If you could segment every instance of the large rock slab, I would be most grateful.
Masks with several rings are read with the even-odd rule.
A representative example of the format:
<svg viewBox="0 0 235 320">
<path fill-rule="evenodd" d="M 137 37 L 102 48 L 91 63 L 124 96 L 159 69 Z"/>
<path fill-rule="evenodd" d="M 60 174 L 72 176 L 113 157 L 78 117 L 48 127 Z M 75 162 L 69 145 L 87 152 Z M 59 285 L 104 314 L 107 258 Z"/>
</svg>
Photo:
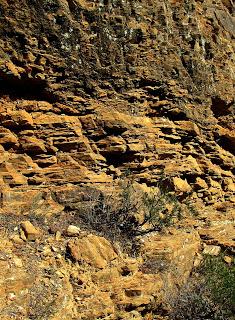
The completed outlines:
<svg viewBox="0 0 235 320">
<path fill-rule="evenodd" d="M 68 249 L 72 259 L 80 263 L 84 262 L 96 268 L 105 268 L 110 262 L 114 260 L 117 256 L 111 244 L 105 238 L 93 235 L 87 235 L 89 236 L 73 241 L 69 241 L 68 245 Z"/>
</svg>

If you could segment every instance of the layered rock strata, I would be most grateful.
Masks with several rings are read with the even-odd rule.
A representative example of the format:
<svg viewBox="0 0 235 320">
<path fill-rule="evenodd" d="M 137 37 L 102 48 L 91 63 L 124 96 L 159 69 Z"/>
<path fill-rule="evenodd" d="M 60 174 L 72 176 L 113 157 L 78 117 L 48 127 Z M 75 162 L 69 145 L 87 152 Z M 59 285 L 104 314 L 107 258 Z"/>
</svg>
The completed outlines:
<svg viewBox="0 0 235 320">
<path fill-rule="evenodd" d="M 235 151 L 235 105 L 234 98 L 235 62 L 235 29 L 234 6 L 231 0 L 200 1 L 176 0 L 154 1 L 101 0 L 97 1 L 75 0 L 2 0 L 0 4 L 0 188 L 1 238 L 0 262 L 1 266 L 0 301 L 2 319 L 67 319 L 154 319 L 153 310 L 162 304 L 165 289 L 177 286 L 180 278 L 186 280 L 194 264 L 198 264 L 203 246 L 200 241 L 227 249 L 230 255 L 234 253 Z M 173 192 L 181 202 L 188 201 L 195 206 L 198 216 L 189 218 L 181 223 L 178 230 L 168 230 L 165 235 L 154 234 L 143 239 L 143 247 L 137 260 L 124 255 L 112 244 L 97 235 L 77 232 L 75 240 L 62 232 L 67 229 L 70 221 L 67 215 L 82 206 L 83 194 L 87 188 L 106 190 L 113 189 L 124 177 L 134 179 L 142 188 L 163 185 Z M 32 243 L 20 226 L 29 218 L 38 231 Z M 58 219 L 55 230 L 51 230 L 50 219 Z"/>
</svg>

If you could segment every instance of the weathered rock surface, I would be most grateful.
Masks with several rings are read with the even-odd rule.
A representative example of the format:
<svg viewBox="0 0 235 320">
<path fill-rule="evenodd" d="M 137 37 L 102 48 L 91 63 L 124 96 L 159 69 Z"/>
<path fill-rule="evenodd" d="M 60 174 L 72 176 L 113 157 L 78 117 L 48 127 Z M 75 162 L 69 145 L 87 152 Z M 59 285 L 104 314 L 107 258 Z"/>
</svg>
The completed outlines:
<svg viewBox="0 0 235 320">
<path fill-rule="evenodd" d="M 103 269 L 113 260 L 118 256 L 114 251 L 110 244 L 105 238 L 92 235 L 88 236 L 78 240 L 68 242 L 68 249 L 72 259 L 78 262 L 82 262 L 84 261 L 94 267 Z"/>
<path fill-rule="evenodd" d="M 78 236 L 80 233 L 80 228 L 76 226 L 72 225 L 68 226 L 68 227 L 66 231 L 66 234 L 69 236 Z"/>
<path fill-rule="evenodd" d="M 21 227 L 24 233 L 26 238 L 29 240 L 35 240 L 40 236 L 40 232 L 37 228 L 36 229 L 30 221 L 25 221 L 21 223 Z"/>
<path fill-rule="evenodd" d="M 126 0 L 119 4 L 112 2 L 46 1 L 40 2 L 23 0 L 12 3 L 4 0 L 1 4 L 1 19 L 0 68 L 1 83 L 0 112 L 0 161 L 1 207 L 4 212 L 18 213 L 37 212 L 43 189 L 48 196 L 59 186 L 86 184 L 100 185 L 113 183 L 123 172 L 130 171 L 139 182 L 154 185 L 165 177 L 178 193 L 193 192 L 207 204 L 226 202 L 228 206 L 234 205 L 234 28 L 233 9 L 229 2 L 216 1 L 216 5 L 209 0 L 204 2 L 167 1 L 158 3 L 150 2 L 133 3 Z M 61 211 L 61 206 L 45 199 L 48 214 Z M 24 200 L 27 194 L 33 194 L 34 201 Z"/>
<path fill-rule="evenodd" d="M 2 240 L 0 246 L 0 298 L 1 319 L 98 319 L 154 319 L 153 308 L 164 300 L 164 285 L 171 289 L 186 280 L 193 266 L 199 265 L 200 238 L 208 246 L 214 246 L 227 249 L 230 255 L 234 255 L 235 183 L 235 104 L 234 100 L 235 68 L 235 30 L 234 3 L 223 0 L 188 1 L 184 0 L 144 1 L 17 0 L 13 1 L 3 0 L 0 5 L 0 230 Z M 165 235 L 153 234 L 143 238 L 141 253 L 137 259 L 125 255 L 106 239 L 97 235 L 77 232 L 74 240 L 64 236 L 70 225 L 79 224 L 74 213 L 85 206 L 84 200 L 91 189 L 113 190 L 124 176 L 129 176 L 143 187 L 164 185 L 181 201 L 192 207 L 192 216 L 188 216 L 177 226 L 179 230 L 168 230 Z M 20 233 L 20 223 L 25 220 L 29 222 Z"/>
<path fill-rule="evenodd" d="M 16 243 L 3 238 L 1 242 L 0 261 L 2 266 L 1 271 L 0 298 L 1 316 L 10 319 L 12 313 L 19 318 L 25 319 L 29 316 L 44 319 L 95 319 L 99 317 L 104 317 L 109 315 L 111 319 L 115 319 L 119 315 L 123 320 L 129 317 L 129 308 L 135 309 L 140 312 L 144 308 L 149 309 L 154 302 L 159 303 L 163 302 L 165 278 L 168 273 L 168 286 L 179 284 L 186 280 L 190 271 L 199 248 L 200 240 L 197 234 L 189 234 L 182 232 L 177 232 L 174 239 L 169 235 L 162 238 L 158 236 L 146 236 L 142 249 L 144 253 L 143 257 L 131 258 L 116 251 L 112 245 L 106 239 L 90 234 L 75 241 L 69 240 L 68 247 L 75 261 L 73 263 L 64 256 L 66 249 L 66 237 L 59 240 L 52 236 L 43 236 L 35 247 L 34 242 Z M 16 256 L 20 251 L 20 257 Z"/>
</svg>

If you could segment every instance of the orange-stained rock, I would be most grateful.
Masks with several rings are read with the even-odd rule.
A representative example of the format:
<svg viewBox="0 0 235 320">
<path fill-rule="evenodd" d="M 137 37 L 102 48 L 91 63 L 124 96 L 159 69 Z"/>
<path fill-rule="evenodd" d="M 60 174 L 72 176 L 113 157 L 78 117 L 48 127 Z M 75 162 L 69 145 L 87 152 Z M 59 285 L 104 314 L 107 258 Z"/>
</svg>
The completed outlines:
<svg viewBox="0 0 235 320">
<path fill-rule="evenodd" d="M 190 192 L 192 189 L 186 180 L 186 179 L 184 180 L 180 178 L 176 177 L 175 178 L 174 176 L 173 181 L 175 188 L 176 191 L 185 192 Z"/>
<path fill-rule="evenodd" d="M 2 190 L 2 196 L 0 206 L 0 212 L 9 214 L 18 215 L 26 215 L 30 214 L 48 216 L 55 215 L 62 212 L 65 207 L 56 202 L 51 196 L 50 190 L 45 189 L 44 191 L 36 190 L 25 189 L 25 188 L 13 190 L 6 188 Z"/>
<path fill-rule="evenodd" d="M 99 140 L 97 144 L 98 147 L 101 152 L 104 153 L 116 154 L 125 153 L 125 152 L 127 148 L 125 141 L 123 138 L 119 138 L 114 136 L 115 137 L 108 137 L 105 139 Z"/>
<path fill-rule="evenodd" d="M 63 320 L 128 319 L 149 320 L 160 315 L 156 314 L 164 301 L 164 290 L 173 291 L 185 283 L 193 267 L 201 266 L 204 244 L 228 249 L 232 259 L 234 247 L 235 166 L 234 145 L 235 120 L 234 115 L 234 10 L 232 1 L 227 0 L 183 2 L 176 0 L 154 1 L 122 1 L 117 5 L 112 1 L 61 0 L 49 1 L 2 0 L 0 6 L 0 81 L 0 299 L 1 319 L 34 319 Z M 136 244 L 142 243 L 139 254 L 131 258 L 123 251 L 120 243 L 111 243 L 103 237 L 93 235 L 80 216 L 92 203 L 92 197 L 101 191 L 112 195 L 116 202 L 116 192 L 126 177 L 135 183 L 136 189 L 149 192 L 149 187 L 160 186 L 170 196 L 179 198 L 182 220 L 173 219 L 171 228 L 163 226 L 162 232 L 140 236 Z M 43 231 L 34 243 L 28 242 L 25 232 L 17 227 L 24 220 L 31 221 L 32 225 Z M 65 235 L 70 225 L 81 228 L 73 242 Z M 66 254 L 67 248 L 77 263 L 73 263 Z M 137 216 L 142 214 L 141 208 L 132 207 Z"/>
<path fill-rule="evenodd" d="M 9 129 L 5 128 L 0 128 L 0 144 L 5 145 L 5 144 L 10 145 L 16 145 L 18 144 L 18 140 L 17 138 Z"/>
<path fill-rule="evenodd" d="M 18 127 L 29 127 L 29 128 L 33 126 L 33 120 L 31 115 L 24 110 L 19 110 L 21 111 L 9 111 L 8 113 L 4 113 L 0 114 L 1 123 L 2 125 L 10 128 Z"/>
<path fill-rule="evenodd" d="M 45 145 L 42 140 L 40 140 L 35 137 L 27 136 L 25 136 L 21 139 L 20 140 L 21 146 L 24 151 L 25 152 L 34 153 L 44 153 L 46 152 L 46 148 Z"/>
<path fill-rule="evenodd" d="M 234 208 L 233 206 L 232 213 L 233 217 L 230 217 L 230 219 L 223 221 L 218 217 L 220 219 L 216 220 L 211 219 L 211 226 L 207 228 L 203 228 L 199 230 L 199 233 L 202 238 L 209 239 L 205 242 L 209 245 L 213 245 L 220 246 L 226 248 L 228 248 L 234 252 L 235 250 L 234 229 Z"/>
<path fill-rule="evenodd" d="M 26 236 L 27 240 L 31 241 L 34 240 L 35 240 L 40 237 L 40 232 L 37 228 L 36 229 L 30 221 L 25 221 L 21 223 L 21 227 L 23 230 Z"/>
<path fill-rule="evenodd" d="M 19 78 L 20 78 L 21 75 L 19 74 L 24 73 L 25 70 L 23 68 L 19 67 L 18 67 L 11 62 L 12 61 L 7 61 L 5 64 L 6 67 L 9 73 Z"/>
<path fill-rule="evenodd" d="M 208 187 L 207 183 L 202 178 L 198 177 L 196 179 L 195 187 L 196 186 L 201 189 L 202 188 L 203 189 L 207 189 Z"/>
<path fill-rule="evenodd" d="M 180 129 L 196 136 L 200 136 L 200 131 L 197 125 L 194 123 L 190 121 L 175 121 L 175 124 L 179 126 Z"/>
<path fill-rule="evenodd" d="M 9 163 L 4 161 L 5 162 L 0 163 L 0 178 L 2 178 L 2 184 L 3 186 L 12 185 L 12 186 L 23 185 L 27 184 L 27 179 L 21 172 L 17 170 L 13 164 Z"/>
<path fill-rule="evenodd" d="M 178 284 L 182 283 L 186 281 L 191 271 L 196 256 L 200 249 L 200 240 L 199 236 L 197 232 L 193 232 L 189 233 L 177 231 L 170 235 L 157 235 L 149 236 L 143 239 L 144 241 L 141 250 L 145 262 L 143 266 L 144 270 L 148 273 L 152 273 L 160 271 L 167 271 L 169 278 L 169 285 Z"/>
<path fill-rule="evenodd" d="M 68 242 L 68 250 L 71 255 L 72 259 L 78 262 L 82 263 L 83 261 L 97 268 L 104 268 L 113 260 L 118 257 L 117 255 L 109 242 L 105 238 L 96 236 L 91 234 L 86 237 L 73 241 Z"/>
</svg>

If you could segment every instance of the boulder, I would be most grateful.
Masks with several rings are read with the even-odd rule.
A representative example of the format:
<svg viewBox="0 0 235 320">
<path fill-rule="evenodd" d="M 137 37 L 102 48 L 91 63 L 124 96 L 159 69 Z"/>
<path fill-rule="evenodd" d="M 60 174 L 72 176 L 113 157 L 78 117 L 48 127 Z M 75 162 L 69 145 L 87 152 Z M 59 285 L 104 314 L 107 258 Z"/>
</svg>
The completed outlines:
<svg viewBox="0 0 235 320">
<path fill-rule="evenodd" d="M 78 227 L 73 225 L 69 225 L 66 231 L 66 234 L 69 236 L 78 236 L 80 233 L 80 228 Z"/>
<path fill-rule="evenodd" d="M 24 232 L 27 239 L 27 240 L 32 241 L 33 241 L 40 237 L 41 233 L 30 221 L 25 221 L 21 223 L 21 227 Z"/>
<path fill-rule="evenodd" d="M 188 183 L 186 179 L 184 180 L 178 177 L 175 177 L 174 176 L 173 181 L 175 188 L 176 191 L 185 192 L 190 192 L 192 189 L 190 185 Z"/>
<path fill-rule="evenodd" d="M 114 249 L 108 240 L 103 237 L 96 236 L 96 235 L 91 234 L 86 237 L 73 241 L 69 241 L 68 245 L 68 249 L 69 253 L 74 261 L 79 262 L 84 262 L 96 268 L 100 268 L 100 269 L 104 268 L 113 260 L 118 257 L 116 253 L 115 253 Z"/>
</svg>

